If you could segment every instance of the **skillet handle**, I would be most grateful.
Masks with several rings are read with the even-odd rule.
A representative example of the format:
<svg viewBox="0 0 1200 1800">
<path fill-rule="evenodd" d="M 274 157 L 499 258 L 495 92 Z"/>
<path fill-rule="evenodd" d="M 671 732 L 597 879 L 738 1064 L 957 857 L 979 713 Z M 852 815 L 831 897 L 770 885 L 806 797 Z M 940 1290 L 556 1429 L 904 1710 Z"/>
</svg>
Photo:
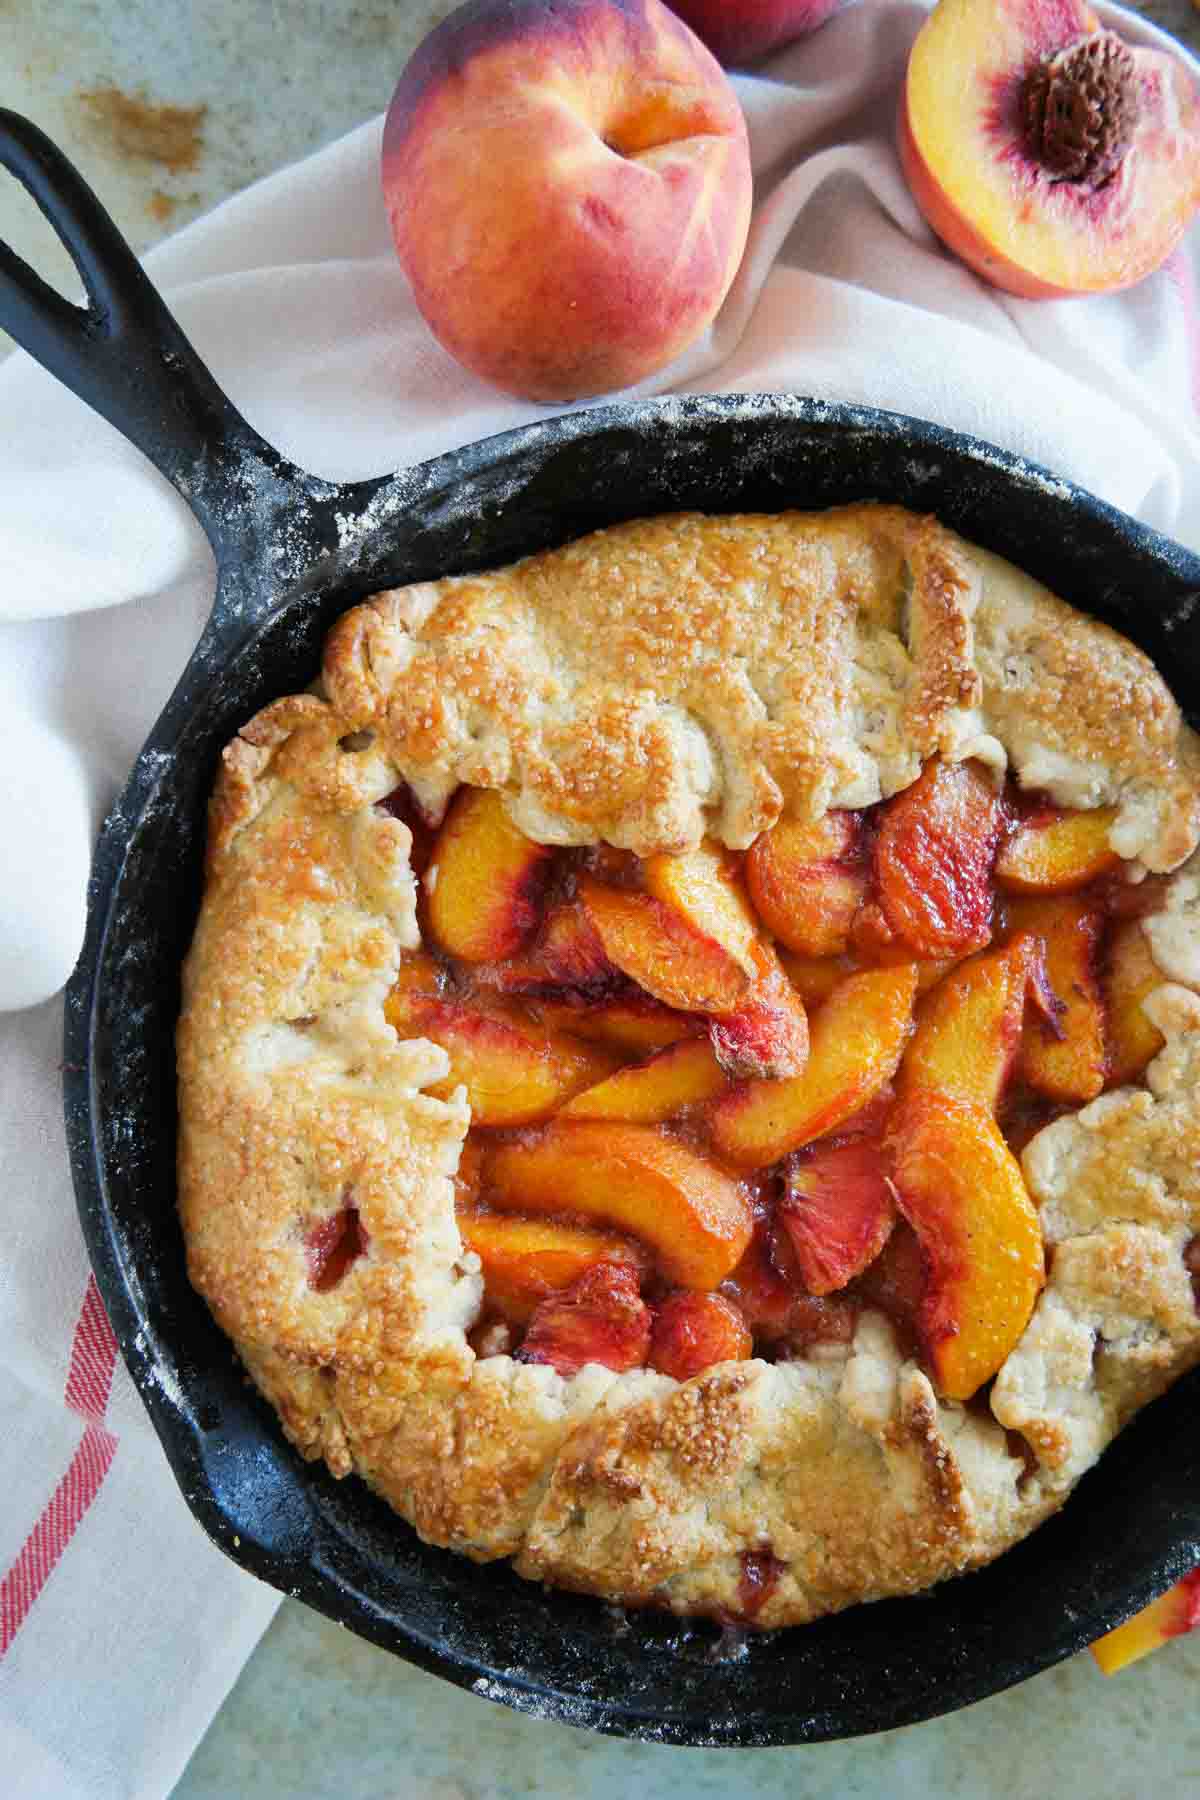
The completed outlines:
<svg viewBox="0 0 1200 1800">
<path fill-rule="evenodd" d="M 216 382 L 150 282 L 123 236 L 76 168 L 35 124 L 10 110 L 0 109 L 0 162 L 30 194 L 70 254 L 89 297 L 86 309 L 63 298 L 5 243 L 0 240 L 0 325 L 37 361 L 128 438 L 179 491 L 198 518 L 222 561 L 241 534 L 230 508 L 230 473 L 256 468 L 278 483 L 314 496 L 326 486 L 289 463 L 248 424 Z"/>
</svg>

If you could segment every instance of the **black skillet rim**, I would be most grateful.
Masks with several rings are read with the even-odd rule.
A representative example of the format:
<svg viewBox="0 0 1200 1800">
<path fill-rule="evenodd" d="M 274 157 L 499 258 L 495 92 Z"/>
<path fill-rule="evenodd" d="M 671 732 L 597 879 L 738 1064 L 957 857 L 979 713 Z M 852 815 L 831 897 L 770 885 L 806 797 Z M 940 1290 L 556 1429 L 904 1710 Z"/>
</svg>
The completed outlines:
<svg viewBox="0 0 1200 1800">
<path fill-rule="evenodd" d="M 758 1745 L 812 1742 L 892 1728 L 959 1708 L 1021 1680 L 1084 1647 L 1200 1559 L 1200 1455 L 1179 1471 L 1155 1518 L 1156 1547 L 1126 1546 L 1120 1577 L 1064 1603 L 1060 1625 L 1037 1640 L 991 1642 L 986 1659 L 932 1645 L 917 1631 L 923 1681 L 914 1685 L 910 1639 L 918 1616 L 945 1610 L 945 1596 L 996 1587 L 1029 1544 L 1078 1531 L 1080 1500 L 991 1568 L 944 1584 L 931 1597 L 856 1608 L 802 1630 L 806 1653 L 828 1648 L 856 1615 L 869 1614 L 895 1636 L 894 1687 L 862 1695 L 845 1686 L 822 1703 L 777 1705 L 780 1660 L 763 1646 L 802 1640 L 799 1632 L 770 1634 L 722 1660 L 704 1626 L 657 1618 L 612 1619 L 597 1602 L 557 1594 L 544 1601 L 546 1643 L 558 1646 L 559 1666 L 549 1678 L 528 1657 L 502 1666 L 471 1653 L 470 1640 L 422 1628 L 370 1588 L 332 1520 L 344 1499 L 324 1473 L 298 1464 L 256 1396 L 220 1456 L 290 1470 L 277 1516 L 247 1520 L 218 1490 L 213 1426 L 188 1390 L 168 1333 L 144 1304 L 135 1246 L 124 1240 L 110 1210 L 99 1128 L 100 1081 L 94 1055 L 97 979 L 129 836 L 154 791 L 156 744 L 170 740 L 205 677 L 201 668 L 185 678 L 105 826 L 93 870 L 87 941 L 66 998 L 64 1091 L 67 1131 L 81 1222 L 97 1280 L 120 1345 L 190 1509 L 215 1543 L 250 1572 L 421 1667 L 525 1712 L 637 1739 L 691 1745 Z M 985 543 L 988 534 L 972 527 L 971 476 L 999 478 L 1012 496 L 1025 495 L 1130 567 L 1167 580 L 1176 602 L 1158 621 L 1162 663 L 1200 598 L 1200 558 L 1047 471 L 971 437 L 899 415 L 779 395 L 703 397 L 602 407 L 509 432 L 435 459 L 401 480 L 404 497 L 416 492 L 423 507 L 454 497 L 473 476 L 561 455 L 584 441 L 619 448 L 630 432 L 674 435 L 784 427 L 837 437 L 839 458 L 871 442 L 907 453 L 910 493 L 877 495 L 919 506 L 930 475 L 954 464 L 963 482 L 937 510 L 949 522 Z M 690 1713 L 607 1690 L 563 1650 L 576 1630 L 597 1650 L 596 1621 L 602 1616 L 616 1646 L 633 1633 L 643 1661 L 663 1660 L 663 1692 L 675 1694 L 686 1665 L 701 1669 L 704 1711 Z M 1136 1494 L 1138 1456 L 1151 1419 L 1169 1409 L 1182 1424 L 1185 1399 L 1198 1391 L 1196 1377 L 1186 1378 L 1121 1436 L 1101 1466 Z M 734 1672 L 759 1664 L 772 1702 L 766 1710 L 736 1701 Z M 288 1496 L 320 1494 L 321 1516 L 288 1514 Z M 480 1583 L 517 1582 L 505 1568 L 466 1566 Z M 1196 654 L 1183 657 L 1188 689 L 1200 694 Z M 358 1483 L 352 1506 L 368 1513 L 378 1505 Z M 1097 596 L 1102 614 L 1119 612 L 1115 590 Z M 448 1557 L 413 1541 L 418 1563 Z M 578 534 L 570 523 L 550 543 Z M 1091 1495 L 1097 1480 L 1088 1476 L 1080 1495 Z M 389 1513 L 388 1530 L 409 1531 Z"/>
</svg>

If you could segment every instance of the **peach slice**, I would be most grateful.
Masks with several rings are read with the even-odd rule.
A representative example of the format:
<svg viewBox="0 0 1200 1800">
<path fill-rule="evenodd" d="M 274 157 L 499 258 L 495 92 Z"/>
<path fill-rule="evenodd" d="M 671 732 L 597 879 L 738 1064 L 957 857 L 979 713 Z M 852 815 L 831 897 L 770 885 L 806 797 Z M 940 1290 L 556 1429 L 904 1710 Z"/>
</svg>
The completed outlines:
<svg viewBox="0 0 1200 1800">
<path fill-rule="evenodd" d="M 1164 1044 L 1164 1037 L 1144 1012 L 1141 1002 L 1165 979 L 1154 962 L 1144 933 L 1138 920 L 1129 920 L 1117 926 L 1111 938 L 1103 984 L 1108 1026 L 1108 1085 L 1117 1086 L 1136 1080 Z"/>
<path fill-rule="evenodd" d="M 857 814 L 835 811 L 816 821 L 784 819 L 756 840 L 746 855 L 746 878 L 756 912 L 776 938 L 790 950 L 804 956 L 820 958 L 842 955 L 848 948 L 852 926 L 868 889 L 864 870 L 848 865 L 861 840 L 861 825 Z"/>
<path fill-rule="evenodd" d="M 770 951 L 760 951 L 767 972 L 750 997 L 734 1013 L 710 1019 L 710 1042 L 720 1066 L 734 1079 L 760 1078 L 775 1079 L 798 1076 L 806 1063 L 809 1047 L 808 1017 L 801 997 L 787 980 Z"/>
<path fill-rule="evenodd" d="M 871 956 L 847 955 L 824 959 L 801 957 L 786 951 L 779 952 L 781 965 L 807 1008 L 814 1009 L 823 1003 L 849 975 L 860 972 L 864 966 L 889 967 L 913 963 L 912 952 L 903 947 L 894 945 Z M 957 958 L 916 961 L 918 995 L 923 994 L 936 985 L 957 964 Z"/>
<path fill-rule="evenodd" d="M 1091 1645 L 1092 1655 L 1103 1673 L 1112 1676 L 1173 1638 L 1200 1627 L 1200 1568 L 1191 1572 L 1135 1615 Z"/>
<path fill-rule="evenodd" d="M 663 1277 L 678 1285 L 703 1290 L 714 1289 L 736 1264 L 750 1236 L 753 1222 L 749 1200 L 742 1188 L 708 1160 L 650 1127 L 595 1121 L 562 1120 L 549 1125 L 540 1135 L 494 1148 L 486 1163 L 483 1195 L 496 1208 L 540 1214 L 578 1213 L 632 1233 L 651 1248 Z"/>
<path fill-rule="evenodd" d="M 346 1205 L 309 1231 L 303 1241 L 309 1284 L 316 1292 L 327 1293 L 338 1286 L 356 1260 L 367 1252 L 369 1238 L 356 1206 Z"/>
<path fill-rule="evenodd" d="M 916 1030 L 900 1065 L 899 1090 L 904 1098 L 922 1089 L 932 1089 L 981 1106 L 994 1113 L 1020 1047 L 1026 995 L 1035 964 L 1043 958 L 1042 940 L 1023 933 L 1002 950 L 974 956 L 956 967 L 934 990 L 919 1012 Z"/>
<path fill-rule="evenodd" d="M 907 1346 L 915 1346 L 918 1336 L 916 1323 L 928 1286 L 927 1260 L 916 1233 L 905 1219 L 899 1218 L 877 1257 L 854 1282 L 852 1293 L 864 1304 L 879 1309 L 887 1315 Z"/>
<path fill-rule="evenodd" d="M 959 956 L 987 945 L 991 936 L 992 904 L 991 876 L 1003 818 L 999 798 L 985 775 L 973 763 L 948 764 L 936 758 L 925 765 L 917 781 L 883 804 L 875 854 L 875 870 L 882 912 L 895 934 L 921 957 Z"/>
<path fill-rule="evenodd" d="M 585 876 L 579 883 L 579 892 L 609 959 L 650 995 L 666 1005 L 687 1011 L 726 1013 L 734 1011 L 751 990 L 754 974 L 715 938 L 696 930 L 683 913 L 653 896 L 607 887 Z"/>
<path fill-rule="evenodd" d="M 917 1233 L 928 1263 L 928 1286 L 916 1322 L 939 1389 L 946 1398 L 966 1400 L 998 1370 L 1024 1331 L 1044 1279 L 1044 1254 L 1040 1223 L 1017 1163 L 989 1112 L 982 1105 L 924 1090 L 898 1105 L 886 1144 L 900 1209 Z"/>
<path fill-rule="evenodd" d="M 616 999 L 585 1007 L 557 1002 L 538 1004 L 538 1014 L 548 1026 L 588 1041 L 612 1046 L 618 1050 L 643 1055 L 701 1034 L 705 1029 L 703 1021 L 695 1015 L 674 1011 L 646 997 L 637 996 L 630 999 Z"/>
<path fill-rule="evenodd" d="M 649 1367 L 683 1382 L 717 1364 L 748 1359 L 753 1353 L 753 1340 L 745 1319 L 735 1304 L 718 1292 L 675 1292 L 657 1309 L 652 1329 Z"/>
<path fill-rule="evenodd" d="M 559 1221 L 489 1213 L 467 1212 L 458 1215 L 458 1226 L 465 1246 L 480 1257 L 487 1301 L 512 1325 L 527 1324 L 539 1302 L 567 1287 L 590 1268 L 602 1262 L 626 1263 L 641 1274 L 648 1271 L 648 1258 L 644 1249 L 632 1240 L 610 1232 L 590 1230 Z"/>
<path fill-rule="evenodd" d="M 998 885 L 1013 893 L 1070 893 L 1119 866 L 1120 856 L 1109 847 L 1109 833 L 1118 813 L 1116 808 L 1108 807 L 1087 811 L 1048 810 L 1021 823 L 1001 849 L 994 867 Z"/>
<path fill-rule="evenodd" d="M 561 1109 L 563 1118 L 614 1119 L 644 1125 L 659 1124 L 681 1111 L 684 1107 L 714 1098 L 728 1088 L 728 1079 L 707 1040 L 690 1038 L 667 1048 L 645 1063 L 621 1070 L 578 1094 Z"/>
<path fill-rule="evenodd" d="M 858 1308 L 856 1303 L 840 1296 L 829 1298 L 806 1294 L 791 1242 L 785 1231 L 760 1219 L 743 1256 L 719 1290 L 731 1300 L 756 1337 L 771 1346 L 783 1345 L 797 1353 L 816 1343 L 844 1343 L 852 1340 Z"/>
<path fill-rule="evenodd" d="M 424 878 L 430 928 L 439 945 L 450 954 L 470 963 L 501 961 L 519 950 L 537 922 L 551 851 L 527 838 L 513 823 L 496 791 L 467 788 L 458 793 L 440 830 Z"/>
<path fill-rule="evenodd" d="M 802 1279 L 786 1234 L 765 1216 L 756 1220 L 752 1236 L 740 1260 L 722 1284 L 720 1291 L 731 1299 L 756 1336 L 770 1343 L 785 1337 L 790 1327 L 796 1297 L 802 1290 Z"/>
<path fill-rule="evenodd" d="M 1102 926 L 1101 910 L 1083 897 L 1014 898 L 1009 907 L 1010 928 L 1043 936 L 1046 948 L 1045 966 L 1050 988 L 1057 1002 L 1057 1020 L 1029 1018 L 1023 1032 L 1019 1065 L 1020 1076 L 1036 1092 L 1054 1101 L 1082 1104 L 1096 1097 L 1103 1090 L 1106 1068 L 1104 1011 L 1096 974 L 1096 952 Z"/>
<path fill-rule="evenodd" d="M 789 1236 L 808 1292 L 820 1296 L 839 1290 L 871 1264 L 880 1253 L 895 1223 L 896 1209 L 877 1141 L 865 1136 L 842 1142 L 819 1144 L 789 1160 L 785 1195 L 779 1207 L 779 1219 Z"/>
<path fill-rule="evenodd" d="M 445 984 L 445 973 L 435 959 L 422 949 L 402 954 L 395 980 L 384 1009 L 389 1022 L 401 1030 L 410 1015 L 414 1001 L 439 997 Z"/>
<path fill-rule="evenodd" d="M 719 846 L 707 841 L 692 851 L 681 855 L 652 854 L 645 859 L 642 872 L 647 892 L 683 917 L 697 935 L 715 941 L 751 980 L 757 973 L 755 951 L 759 941 L 758 926 L 731 855 Z"/>
<path fill-rule="evenodd" d="M 786 950 L 779 951 L 781 966 L 807 1009 L 814 1009 L 823 1004 L 843 981 L 861 969 L 862 965 L 858 958 L 848 955 L 825 958 L 817 958 L 797 955 Z"/>
<path fill-rule="evenodd" d="M 625 983 L 620 971 L 609 960 L 585 907 L 577 900 L 562 902 L 550 908 L 537 938 L 524 955 L 498 965 L 494 971 L 495 984 L 507 992 L 537 996 L 565 989 L 579 997 L 600 997 Z"/>
<path fill-rule="evenodd" d="M 899 153 L 908 183 L 932 228 L 960 258 L 992 284 L 1029 299 L 1101 292 L 1128 286 L 1160 266 L 1177 244 L 1200 202 L 1200 94 L 1180 61 L 1156 50 L 1127 47 L 1082 0 L 939 0 L 917 37 L 909 60 L 901 112 Z"/>
<path fill-rule="evenodd" d="M 650 1350 L 651 1313 L 639 1295 L 637 1271 L 626 1262 L 602 1262 L 586 1270 L 564 1292 L 550 1296 L 537 1306 L 515 1360 L 526 1363 L 549 1365 L 566 1378 L 593 1362 L 621 1374 L 644 1365 Z"/>
<path fill-rule="evenodd" d="M 558 1036 L 548 1036 L 516 1014 L 457 1000 L 393 992 L 385 1004 L 385 1015 L 402 1036 L 426 1038 L 445 1049 L 451 1062 L 448 1077 L 426 1089 L 433 1097 L 448 1098 L 459 1085 L 465 1086 L 475 1126 L 514 1126 L 539 1122 L 552 1116 L 564 1102 L 611 1071 L 611 1061 L 601 1050 Z"/>
<path fill-rule="evenodd" d="M 853 975 L 840 985 L 813 1020 L 809 1061 L 801 1075 L 788 1080 L 749 1082 L 716 1102 L 711 1117 L 712 1141 L 721 1154 L 741 1167 L 764 1167 L 818 1137 L 834 1131 L 870 1101 L 895 1074 L 910 1029 L 916 985 L 916 968 L 911 964 Z"/>
</svg>

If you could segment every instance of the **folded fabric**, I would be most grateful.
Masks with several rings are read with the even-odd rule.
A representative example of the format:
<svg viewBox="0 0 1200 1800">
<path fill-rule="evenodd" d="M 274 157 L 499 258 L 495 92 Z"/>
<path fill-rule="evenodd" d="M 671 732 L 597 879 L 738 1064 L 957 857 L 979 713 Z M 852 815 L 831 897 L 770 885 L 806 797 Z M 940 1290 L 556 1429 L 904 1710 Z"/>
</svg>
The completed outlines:
<svg viewBox="0 0 1200 1800">
<path fill-rule="evenodd" d="M 79 949 L 87 859 L 97 826 L 197 638 L 212 596 L 212 557 L 183 504 L 132 447 L 19 354 L 0 370 L 0 723 L 6 781 L 0 792 L 0 1009 L 26 1008 L 0 1020 L 0 1157 L 8 1225 L 0 1258 L 1 1414 L 11 1471 L 0 1506 L 0 1746 L 8 1791 L 25 1795 L 160 1795 L 169 1787 L 269 1617 L 277 1597 L 224 1561 L 190 1520 L 119 1360 L 90 1279 L 71 1201 L 58 1101 L 59 990 Z M 923 6 L 865 0 L 736 85 L 750 124 L 758 200 L 745 264 L 713 329 L 681 361 L 639 392 L 780 389 L 893 408 L 977 434 L 1066 475 L 1149 523 L 1200 548 L 1200 363 L 1194 302 L 1200 235 L 1195 229 L 1171 266 L 1124 295 L 1033 305 L 989 289 L 947 255 L 928 230 L 904 184 L 893 146 L 898 85 Z M 297 462 L 331 478 L 371 476 L 546 413 L 490 391 L 450 361 L 423 326 L 392 253 L 377 177 L 377 121 L 239 196 L 155 251 L 146 262 L 193 342 L 251 423 Z M 1121 24 L 1129 37 L 1157 37 L 1129 14 Z"/>
</svg>

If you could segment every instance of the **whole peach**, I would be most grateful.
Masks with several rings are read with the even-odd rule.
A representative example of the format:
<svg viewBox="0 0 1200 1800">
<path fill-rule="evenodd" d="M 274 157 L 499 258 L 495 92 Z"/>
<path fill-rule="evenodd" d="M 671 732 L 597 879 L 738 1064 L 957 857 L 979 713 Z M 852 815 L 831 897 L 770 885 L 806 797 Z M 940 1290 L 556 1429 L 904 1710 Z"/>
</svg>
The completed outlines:
<svg viewBox="0 0 1200 1800">
<path fill-rule="evenodd" d="M 494 385 L 525 398 L 562 402 L 628 386 L 668 363 L 704 330 L 723 301 L 743 253 L 750 213 L 751 178 L 745 122 L 727 78 L 697 37 L 658 0 L 469 0 L 423 41 L 400 78 L 385 124 L 381 175 L 397 252 L 427 325 L 452 356 Z"/>
<path fill-rule="evenodd" d="M 765 55 L 775 49 L 816 29 L 838 8 L 842 0 L 669 0 L 672 9 L 696 32 L 723 64 L 740 65 Z"/>
</svg>

